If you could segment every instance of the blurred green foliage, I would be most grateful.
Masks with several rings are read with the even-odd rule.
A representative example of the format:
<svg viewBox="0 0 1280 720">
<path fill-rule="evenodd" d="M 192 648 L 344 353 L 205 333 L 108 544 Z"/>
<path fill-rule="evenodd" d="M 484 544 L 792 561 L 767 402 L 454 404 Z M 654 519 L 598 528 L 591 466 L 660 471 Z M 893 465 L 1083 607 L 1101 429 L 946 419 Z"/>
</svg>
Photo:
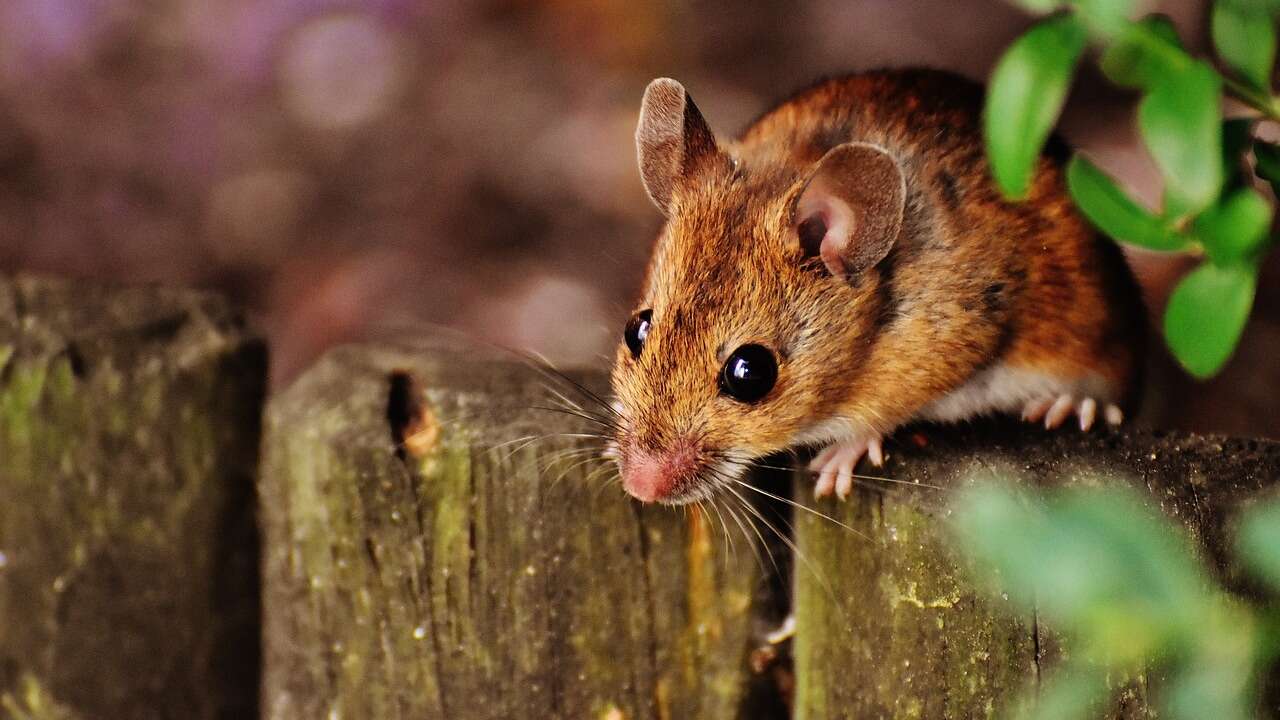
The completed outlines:
<svg viewBox="0 0 1280 720">
<path fill-rule="evenodd" d="M 1150 507 L 1150 500 L 1122 487 L 1062 489 L 1046 496 L 1031 496 L 999 483 L 979 484 L 958 498 L 955 529 L 982 582 L 1064 637 L 1064 662 L 1013 707 L 1016 718 L 1095 718 L 1114 687 L 1143 673 L 1158 672 L 1167 680 L 1159 686 L 1159 703 L 1174 720 L 1241 720 L 1258 716 L 1258 678 L 1275 659 L 1280 640 L 1277 605 L 1251 605 L 1221 588 L 1200 563 L 1183 533 Z M 1241 565 L 1280 593 L 1280 500 L 1256 505 L 1245 512 L 1238 527 L 1236 553 Z"/>
<path fill-rule="evenodd" d="M 1020 4 L 1035 12 L 1053 13 L 1013 43 L 996 65 L 991 78 L 984 119 L 984 133 L 993 176 L 1004 193 L 1015 200 L 1026 197 L 1041 150 L 1060 113 L 1081 56 L 1090 40 L 1101 46 L 1100 67 L 1110 82 L 1142 92 L 1136 119 L 1142 137 L 1164 180 L 1163 207 L 1156 213 L 1133 202 L 1113 180 L 1086 159 L 1076 155 L 1067 169 L 1068 189 L 1081 212 L 1102 231 L 1120 241 L 1159 251 L 1193 251 L 1204 263 L 1180 282 L 1167 306 L 1163 329 L 1171 351 L 1191 374 L 1203 378 L 1217 374 L 1235 350 L 1251 309 L 1261 260 L 1276 241 L 1271 232 L 1274 205 L 1253 188 L 1255 174 L 1275 187 L 1280 180 L 1280 148 L 1252 136 L 1257 119 L 1280 120 L 1280 99 L 1273 94 L 1270 81 L 1276 53 L 1275 20 L 1280 0 L 1217 0 L 1211 11 L 1212 40 L 1225 72 L 1187 53 L 1170 21 L 1158 15 L 1131 21 L 1135 0 L 1023 0 Z M 1222 119 L 1224 92 L 1252 109 L 1250 117 Z"/>
</svg>

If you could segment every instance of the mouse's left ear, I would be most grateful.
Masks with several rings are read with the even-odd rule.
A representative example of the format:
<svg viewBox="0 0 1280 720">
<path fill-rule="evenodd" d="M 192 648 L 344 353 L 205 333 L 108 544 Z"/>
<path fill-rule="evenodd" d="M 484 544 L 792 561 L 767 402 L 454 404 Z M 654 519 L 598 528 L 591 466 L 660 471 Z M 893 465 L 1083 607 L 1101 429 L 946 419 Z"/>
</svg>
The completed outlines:
<svg viewBox="0 0 1280 720">
<path fill-rule="evenodd" d="M 849 276 L 873 267 L 885 257 L 901 231 L 905 206 L 905 180 L 899 163 L 883 148 L 868 143 L 854 142 L 840 145 L 829 151 L 816 165 L 796 203 L 793 220 L 805 257 L 820 257 L 830 272 L 837 276 Z"/>
</svg>

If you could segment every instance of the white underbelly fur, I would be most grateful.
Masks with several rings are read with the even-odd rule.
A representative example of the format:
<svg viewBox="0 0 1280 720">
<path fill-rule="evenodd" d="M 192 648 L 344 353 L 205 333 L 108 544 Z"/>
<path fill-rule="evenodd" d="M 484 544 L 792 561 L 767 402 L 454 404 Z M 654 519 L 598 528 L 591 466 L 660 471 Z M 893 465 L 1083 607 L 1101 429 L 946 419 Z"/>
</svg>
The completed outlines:
<svg viewBox="0 0 1280 720">
<path fill-rule="evenodd" d="M 1064 378 L 1026 369 L 1009 367 L 1002 364 L 980 371 L 958 388 L 928 404 L 915 417 L 919 419 L 948 422 L 964 420 L 976 416 L 997 413 L 1019 413 L 1028 402 L 1068 395 L 1078 398 L 1094 398 L 1100 405 L 1117 400 L 1104 379 L 1096 375 L 1077 378 Z"/>
</svg>

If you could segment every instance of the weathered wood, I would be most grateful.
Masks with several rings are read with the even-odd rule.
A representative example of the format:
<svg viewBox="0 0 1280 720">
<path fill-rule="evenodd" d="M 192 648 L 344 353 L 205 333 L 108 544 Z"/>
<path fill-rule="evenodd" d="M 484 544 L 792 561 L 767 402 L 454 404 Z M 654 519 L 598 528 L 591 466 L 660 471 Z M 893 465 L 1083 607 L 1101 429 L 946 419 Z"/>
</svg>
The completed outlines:
<svg viewBox="0 0 1280 720">
<path fill-rule="evenodd" d="M 701 513 L 638 507 L 607 483 L 610 468 L 586 449 L 593 440 L 559 435 L 599 431 L 580 419 L 532 408 L 556 402 L 530 367 L 477 354 L 475 348 L 436 345 L 431 347 L 380 345 L 334 350 L 270 405 L 261 490 L 265 535 L 265 714 L 274 720 L 326 718 L 672 718 L 777 717 L 778 707 L 757 687 L 746 662 L 754 637 L 769 621 L 769 588 L 749 550 L 727 553 Z"/>
<path fill-rule="evenodd" d="M 632 505 L 603 480 L 610 466 L 587 455 L 555 456 L 585 444 L 555 433 L 592 431 L 590 424 L 529 409 L 550 402 L 533 370 L 458 349 L 380 346 L 344 349 L 331 355 L 272 406 L 263 490 L 268 532 L 268 666 L 264 700 L 271 717 L 504 717 L 525 714 L 553 717 L 782 717 L 790 672 L 752 679 L 744 655 L 779 615 L 778 598 L 762 591 L 779 573 L 764 577 L 746 549 L 720 554 L 717 528 L 697 514 Z M 1057 641 L 1047 628 L 1020 624 L 1003 603 L 975 590 L 950 545 L 945 520 L 950 491 L 977 470 L 1052 484 L 1129 478 L 1145 487 L 1163 511 L 1183 522 L 1227 581 L 1236 582 L 1225 562 L 1227 519 L 1242 499 L 1255 494 L 1280 470 L 1280 444 L 1137 432 L 1046 433 L 1007 421 L 923 430 L 928 442 L 917 448 L 913 430 L 899 434 L 885 476 L 944 488 L 938 490 L 884 483 L 844 504 L 806 500 L 812 479 L 799 478 L 795 497 L 849 527 L 797 510 L 794 606 L 798 621 L 793 645 L 796 717 L 990 718 L 1052 662 Z M 1149 717 L 1147 676 L 1125 680 L 1113 717 Z M 395 402 L 387 403 L 411 376 L 420 384 Z M 528 434 L 542 438 L 530 444 L 502 444 Z"/>
<path fill-rule="evenodd" d="M 259 617 L 253 494 L 266 370 L 264 344 L 245 332 L 224 303 L 207 294 L 156 288 L 108 289 L 84 283 L 18 277 L 0 280 L 0 718 L 248 718 L 257 708 Z"/>
<path fill-rule="evenodd" d="M 108 290 L 52 280 L 0 280 L 0 661 L 0 718 L 251 718 L 259 705 L 270 718 L 773 718 L 786 716 L 786 696 L 799 718 L 993 718 L 1007 700 L 1053 664 L 1058 640 L 1041 624 L 1016 622 L 1003 602 L 974 590 L 950 544 L 946 518 L 950 493 L 976 471 L 1049 484 L 1130 480 L 1148 491 L 1152 503 L 1185 526 L 1223 580 L 1247 588 L 1228 563 L 1229 517 L 1280 474 L 1280 443 L 1133 431 L 1043 432 L 1005 421 L 898 433 L 877 489 L 863 488 L 846 504 L 808 500 L 812 479 L 797 475 L 795 498 L 831 520 L 798 509 L 792 514 L 800 557 L 756 556 L 734 517 L 638 506 L 622 496 L 596 443 L 594 421 L 546 410 L 559 402 L 547 384 L 587 402 L 573 382 L 602 386 L 596 374 L 561 382 L 465 343 L 379 344 L 335 350 L 271 404 L 260 479 L 265 585 L 260 602 L 252 494 L 265 370 L 265 350 L 215 297 L 160 289 Z M 795 655 L 756 675 L 761 637 L 781 621 L 794 565 Z M 1154 717 L 1148 702 L 1159 676 L 1123 678 L 1112 718 Z M 258 613 L 265 612 L 265 668 L 259 697 Z M 782 494 L 787 477 L 756 477 Z"/>
<path fill-rule="evenodd" d="M 1239 582 L 1227 560 L 1229 521 L 1242 501 L 1280 478 L 1280 443 L 1135 431 L 1081 433 L 1072 429 L 1049 433 L 1015 423 L 992 421 L 966 427 L 899 432 L 886 467 L 872 474 L 941 487 L 943 491 L 881 482 L 881 490 L 860 490 L 845 504 L 809 499 L 810 481 L 796 484 L 796 499 L 854 528 L 865 537 L 816 516 L 800 512 L 796 523 L 797 543 L 813 569 L 796 563 L 795 602 L 798 623 L 794 644 L 797 718 L 985 718 L 997 716 L 1005 701 L 1052 667 L 1056 639 L 1040 624 L 1028 627 L 1011 619 L 1011 607 L 974 589 L 950 544 L 946 508 L 949 492 L 977 473 L 1000 475 L 1036 483 L 1095 483 L 1124 478 L 1146 489 L 1159 509 L 1182 523 L 1226 582 Z M 1115 679 L 1123 687 L 1111 718 L 1155 717 L 1147 701 L 1151 678 Z M 923 449 L 912 440 L 928 439 Z"/>
</svg>

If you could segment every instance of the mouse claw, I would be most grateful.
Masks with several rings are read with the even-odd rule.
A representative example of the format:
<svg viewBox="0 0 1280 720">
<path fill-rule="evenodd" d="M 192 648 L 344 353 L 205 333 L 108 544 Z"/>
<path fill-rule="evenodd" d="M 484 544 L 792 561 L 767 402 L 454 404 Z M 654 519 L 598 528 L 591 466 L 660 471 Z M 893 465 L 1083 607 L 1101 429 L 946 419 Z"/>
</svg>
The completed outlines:
<svg viewBox="0 0 1280 720">
<path fill-rule="evenodd" d="M 845 501 L 851 493 L 857 478 L 854 472 L 859 461 L 866 455 L 875 465 L 882 465 L 884 460 L 882 441 L 880 437 L 870 438 L 859 438 L 831 445 L 819 452 L 809 464 L 809 469 L 818 473 L 818 477 L 814 490 L 814 497 L 818 499 L 834 494 L 840 499 Z"/>
<path fill-rule="evenodd" d="M 835 490 L 837 496 L 841 501 L 846 500 L 852 491 L 853 483 L 853 471 L 854 467 L 861 457 L 861 453 L 855 453 L 849 452 L 844 454 L 838 468 Z"/>
<path fill-rule="evenodd" d="M 1044 422 L 1046 429 L 1054 429 L 1060 426 L 1072 412 L 1074 407 L 1074 399 L 1069 395 L 1061 395 L 1056 400 L 1045 415 Z"/>
<path fill-rule="evenodd" d="M 876 438 L 869 441 L 868 446 L 868 451 L 867 455 L 870 461 L 877 467 L 882 467 L 884 463 L 884 457 L 881 439 Z"/>
<path fill-rule="evenodd" d="M 1080 403 L 1077 409 L 1080 429 L 1083 431 L 1087 431 L 1091 428 L 1095 421 L 1097 409 L 1097 402 L 1092 398 L 1085 398 Z"/>
<path fill-rule="evenodd" d="M 1088 431 L 1095 425 L 1099 414 L 1099 402 L 1092 397 L 1077 398 L 1064 394 L 1053 398 L 1044 398 L 1030 401 L 1023 407 L 1022 420 L 1033 423 L 1043 422 L 1046 429 L 1053 429 L 1059 427 L 1073 414 L 1077 417 L 1079 426 L 1082 431 Z M 1110 425 L 1119 425 L 1123 420 L 1123 413 L 1117 405 L 1109 403 L 1101 408 L 1102 418 Z"/>
<path fill-rule="evenodd" d="M 836 445 L 831 445 L 819 452 L 811 461 L 808 466 L 810 470 L 818 473 L 818 478 L 814 490 L 814 498 L 818 499 L 830 495 L 835 488 L 836 480 L 835 474 L 837 467 L 831 464 L 831 460 L 838 448 Z"/>
<path fill-rule="evenodd" d="M 1040 422 L 1053 404 L 1053 399 L 1043 399 L 1028 402 L 1024 407 L 1021 418 L 1025 421 L 1032 423 L 1036 423 Z"/>
</svg>

